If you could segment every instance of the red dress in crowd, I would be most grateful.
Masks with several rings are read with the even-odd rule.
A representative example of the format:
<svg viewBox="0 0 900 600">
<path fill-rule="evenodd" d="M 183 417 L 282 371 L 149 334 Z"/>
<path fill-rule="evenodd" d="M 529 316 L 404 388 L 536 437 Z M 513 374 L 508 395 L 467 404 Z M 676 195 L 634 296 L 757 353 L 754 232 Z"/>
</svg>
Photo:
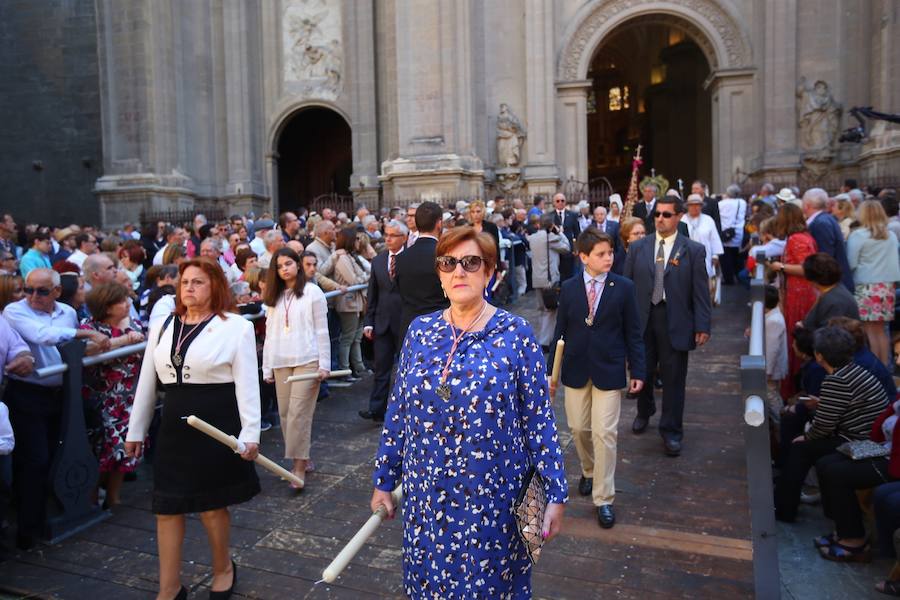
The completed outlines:
<svg viewBox="0 0 900 600">
<path fill-rule="evenodd" d="M 786 327 L 789 364 L 789 375 L 782 383 L 781 390 L 782 397 L 786 399 L 797 392 L 796 377 L 800 369 L 801 361 L 793 349 L 793 331 L 796 323 L 803 320 L 817 299 L 815 287 L 801 275 L 791 275 L 784 273 L 784 280 L 783 311 Z M 782 262 L 787 265 L 801 265 L 807 257 L 817 252 L 816 240 L 806 231 L 792 234 L 787 239 L 782 258 Z"/>
</svg>

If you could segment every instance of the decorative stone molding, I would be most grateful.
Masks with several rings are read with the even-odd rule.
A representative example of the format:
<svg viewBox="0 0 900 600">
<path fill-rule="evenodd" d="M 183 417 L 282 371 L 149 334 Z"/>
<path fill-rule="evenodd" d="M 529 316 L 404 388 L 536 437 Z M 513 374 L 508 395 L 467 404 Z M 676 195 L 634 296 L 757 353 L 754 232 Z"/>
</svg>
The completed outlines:
<svg viewBox="0 0 900 600">
<path fill-rule="evenodd" d="M 283 71 L 284 82 L 304 97 L 334 100 L 341 94 L 343 80 L 343 70 L 342 17 L 339 0 L 322 0 L 312 3 L 307 0 L 285 0 L 283 7 L 282 33 Z"/>
<path fill-rule="evenodd" d="M 557 70 L 557 81 L 572 81 L 586 78 L 588 66 L 597 44 L 606 33 L 634 18 L 641 17 L 672 24 L 674 18 L 678 27 L 686 31 L 707 55 L 712 70 L 750 66 L 752 58 L 748 36 L 733 16 L 724 10 L 720 3 L 708 0 L 592 0 L 572 21 L 577 24 L 573 32 L 569 34 L 561 52 Z"/>
</svg>

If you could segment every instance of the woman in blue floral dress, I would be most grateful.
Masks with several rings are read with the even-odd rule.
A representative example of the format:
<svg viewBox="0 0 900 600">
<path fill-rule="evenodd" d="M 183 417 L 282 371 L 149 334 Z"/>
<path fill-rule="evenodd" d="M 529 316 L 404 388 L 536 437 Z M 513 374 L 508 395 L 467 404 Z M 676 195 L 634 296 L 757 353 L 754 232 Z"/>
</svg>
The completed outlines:
<svg viewBox="0 0 900 600">
<path fill-rule="evenodd" d="M 567 487 L 543 355 L 531 328 L 525 320 L 484 302 L 483 290 L 494 271 L 496 252 L 493 238 L 462 226 L 445 234 L 438 244 L 436 262 L 442 285 L 451 302 L 450 309 L 422 316 L 413 321 L 403 343 L 399 368 L 375 464 L 372 510 L 384 504 L 393 515 L 393 505 L 389 492 L 402 482 L 404 534 L 403 555 L 405 592 L 412 598 L 531 598 L 531 563 L 519 537 L 512 508 L 529 465 L 534 465 L 545 481 L 548 503 L 543 529 L 545 540 L 558 533 L 567 496 Z"/>
<path fill-rule="evenodd" d="M 101 482 L 106 488 L 105 509 L 119 503 L 119 493 L 125 473 L 135 471 L 137 460 L 126 456 L 124 445 L 129 423 L 141 361 L 141 353 L 136 353 L 84 369 L 83 398 L 99 418 L 91 428 L 90 435 L 99 464 Z M 111 349 L 144 341 L 140 324 L 129 320 L 130 299 L 127 289 L 119 283 L 111 282 L 94 286 L 88 294 L 86 304 L 92 316 L 81 324 L 80 328 L 98 331 L 110 337 Z"/>
</svg>

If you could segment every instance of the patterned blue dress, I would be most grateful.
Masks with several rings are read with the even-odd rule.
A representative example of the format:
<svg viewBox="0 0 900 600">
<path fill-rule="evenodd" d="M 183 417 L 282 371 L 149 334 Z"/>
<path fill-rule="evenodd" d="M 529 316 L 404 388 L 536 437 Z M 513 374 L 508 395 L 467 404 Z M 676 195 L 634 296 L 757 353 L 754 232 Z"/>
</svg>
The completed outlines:
<svg viewBox="0 0 900 600">
<path fill-rule="evenodd" d="M 402 478 L 404 535 L 403 554 L 405 592 L 412 598 L 470 599 L 531 598 L 531 565 L 517 532 L 512 508 L 528 465 L 535 464 L 546 482 L 549 502 L 564 503 L 568 496 L 562 454 L 551 404 L 544 358 L 531 327 L 522 318 L 498 309 L 482 331 L 463 335 L 447 377 L 453 393 L 446 402 L 436 394 L 439 378 L 452 344 L 451 330 L 439 311 L 413 320 L 402 347 L 398 376 L 388 408 L 373 477 L 374 486 L 390 492 Z"/>
</svg>

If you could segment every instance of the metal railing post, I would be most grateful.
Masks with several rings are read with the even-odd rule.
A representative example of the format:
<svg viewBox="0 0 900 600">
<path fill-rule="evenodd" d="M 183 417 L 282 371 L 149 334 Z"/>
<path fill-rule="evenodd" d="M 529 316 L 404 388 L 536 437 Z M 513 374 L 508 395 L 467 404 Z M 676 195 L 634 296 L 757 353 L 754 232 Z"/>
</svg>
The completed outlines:
<svg viewBox="0 0 900 600">
<path fill-rule="evenodd" d="M 760 267 L 751 283 L 751 336 L 748 354 L 741 356 L 740 365 L 742 397 L 746 405 L 752 404 L 746 400 L 754 395 L 763 400 L 762 413 L 764 417 L 758 425 L 744 424 L 748 490 L 750 504 L 755 598 L 768 600 L 780 598 L 781 584 L 778 557 L 773 493 L 770 444 L 766 370 L 764 348 L 764 318 L 765 282 Z"/>
<path fill-rule="evenodd" d="M 55 543 L 110 516 L 92 503 L 92 492 L 96 487 L 99 474 L 99 467 L 87 436 L 82 395 L 82 363 L 85 345 L 81 340 L 73 340 L 59 346 L 60 355 L 68 368 L 63 376 L 62 411 L 59 442 L 53 457 L 50 473 L 51 498 L 48 503 L 48 514 L 45 532 L 51 543 Z"/>
</svg>

